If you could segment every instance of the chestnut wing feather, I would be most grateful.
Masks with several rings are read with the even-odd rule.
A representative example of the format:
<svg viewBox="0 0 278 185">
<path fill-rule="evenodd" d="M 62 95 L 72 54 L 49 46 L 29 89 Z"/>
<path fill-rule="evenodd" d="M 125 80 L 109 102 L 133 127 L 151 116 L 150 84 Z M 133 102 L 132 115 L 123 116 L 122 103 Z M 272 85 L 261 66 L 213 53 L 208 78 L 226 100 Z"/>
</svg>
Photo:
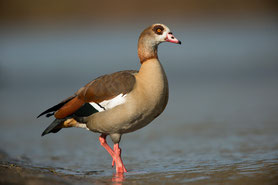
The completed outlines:
<svg viewBox="0 0 278 185">
<path fill-rule="evenodd" d="M 55 112 L 55 116 L 57 119 L 61 119 L 71 115 L 78 111 L 80 109 L 84 109 L 84 104 L 92 102 L 99 103 L 105 100 L 109 100 L 115 97 L 120 94 L 126 94 L 130 92 L 133 88 L 135 84 L 136 80 L 134 75 L 138 72 L 131 70 L 129 71 L 122 71 L 102 76 L 92 81 L 80 89 L 74 94 L 77 96 L 65 104 L 65 105 Z M 84 110 L 80 111 L 84 113 Z"/>
</svg>

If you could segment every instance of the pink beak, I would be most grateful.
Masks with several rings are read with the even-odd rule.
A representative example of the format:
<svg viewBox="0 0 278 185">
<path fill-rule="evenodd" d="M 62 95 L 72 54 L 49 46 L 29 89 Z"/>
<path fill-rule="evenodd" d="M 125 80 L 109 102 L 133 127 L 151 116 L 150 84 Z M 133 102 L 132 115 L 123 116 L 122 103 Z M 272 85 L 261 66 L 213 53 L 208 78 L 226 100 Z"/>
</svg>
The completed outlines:
<svg viewBox="0 0 278 185">
<path fill-rule="evenodd" d="M 173 32 L 168 32 L 170 33 L 167 33 L 165 40 L 165 41 L 174 43 L 179 44 L 181 44 L 181 41 L 180 41 L 174 37 L 175 36 L 171 33 Z"/>
</svg>

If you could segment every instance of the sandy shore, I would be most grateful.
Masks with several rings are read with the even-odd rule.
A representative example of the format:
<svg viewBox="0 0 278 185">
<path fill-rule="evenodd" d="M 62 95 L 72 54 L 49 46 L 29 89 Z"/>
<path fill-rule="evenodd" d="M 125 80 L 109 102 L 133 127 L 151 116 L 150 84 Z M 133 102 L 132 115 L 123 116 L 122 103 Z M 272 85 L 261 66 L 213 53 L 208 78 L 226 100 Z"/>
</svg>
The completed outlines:
<svg viewBox="0 0 278 185">
<path fill-rule="evenodd" d="M 0 161 L 0 184 L 11 185 L 9 184 L 16 185 L 63 185 L 80 184 L 84 185 L 91 184 L 130 184 L 128 183 L 137 184 L 141 184 L 142 182 L 146 182 L 146 184 L 159 183 L 170 184 L 174 184 L 175 180 L 182 180 L 179 178 L 185 179 L 189 178 L 192 174 L 185 175 L 179 174 L 174 175 L 172 182 L 163 175 L 155 174 L 145 175 L 153 178 L 147 178 L 143 177 L 139 181 L 138 177 L 134 179 L 132 178 L 121 181 L 114 180 L 110 178 L 105 177 L 99 178 L 94 178 L 89 175 L 80 176 L 76 175 L 69 175 L 58 173 L 53 169 L 48 168 L 30 167 L 23 166 L 19 165 L 16 161 Z M 227 184 L 273 184 L 277 184 L 277 176 L 276 172 L 272 171 L 273 172 L 267 171 L 269 172 L 261 174 L 259 173 L 257 177 L 251 176 L 241 176 L 238 178 L 233 178 L 235 174 L 231 173 L 217 173 L 210 177 L 211 179 L 200 179 L 200 181 L 191 182 L 191 180 L 185 184 L 205 184 L 210 183 L 221 184 L 224 182 Z M 156 176 L 161 176 L 160 179 L 156 179 L 155 175 Z M 222 178 L 213 178 L 213 176 L 218 176 Z M 176 184 L 182 184 L 181 182 Z M 178 176 L 182 175 L 182 177 Z M 141 175 L 138 176 L 141 177 Z"/>
<path fill-rule="evenodd" d="M 12 159 L 8 155 L 3 152 L 0 152 L 0 184 L 6 185 L 11 184 L 16 185 L 20 185 L 24 184 L 29 185 L 53 185 L 76 184 L 90 184 L 95 183 L 98 181 L 90 177 L 86 178 L 82 176 L 72 175 L 68 175 L 61 173 L 55 171 L 55 169 L 32 166 L 32 164 L 28 164 L 23 160 Z"/>
<path fill-rule="evenodd" d="M 241 174 L 233 168 L 231 169 L 223 169 L 212 172 L 211 174 L 207 173 L 207 178 L 200 179 L 200 174 L 196 172 L 177 172 L 172 174 L 170 178 L 164 173 L 139 173 L 137 174 L 133 172 L 125 177 L 115 177 L 115 175 L 109 176 L 98 176 L 96 172 L 80 175 L 73 175 L 61 173 L 50 167 L 39 167 L 27 162 L 23 160 L 11 159 L 7 155 L 0 153 L 0 184 L 11 185 L 67 185 L 76 184 L 80 185 L 95 184 L 143 184 L 161 184 L 191 184 L 196 185 L 213 183 L 214 184 L 231 184 L 258 184 L 262 185 L 277 184 L 278 180 L 277 171 L 277 165 L 272 164 L 269 166 L 265 166 L 257 170 L 256 175 L 247 173 L 248 174 Z M 192 179 L 196 179 L 193 182 Z"/>
<path fill-rule="evenodd" d="M 77 184 L 88 180 L 88 184 L 91 180 L 92 183 L 92 179 L 86 179 L 79 177 L 68 175 L 61 174 L 57 173 L 53 170 L 49 169 L 31 168 L 24 167 L 14 163 L 15 162 L 9 162 L 1 161 L 0 164 L 0 184 L 11 184 L 20 185 L 24 184 L 33 185 L 46 185 L 50 184 L 52 185 L 73 184 Z"/>
</svg>

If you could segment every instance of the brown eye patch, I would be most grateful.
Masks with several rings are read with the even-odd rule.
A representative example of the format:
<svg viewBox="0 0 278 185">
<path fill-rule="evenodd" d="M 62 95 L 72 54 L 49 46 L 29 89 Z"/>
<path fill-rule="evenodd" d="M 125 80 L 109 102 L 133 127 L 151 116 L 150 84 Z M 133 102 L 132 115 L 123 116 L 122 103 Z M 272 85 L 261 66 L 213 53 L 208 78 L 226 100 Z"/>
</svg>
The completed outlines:
<svg viewBox="0 0 278 185">
<path fill-rule="evenodd" d="M 157 25 L 153 27 L 153 31 L 157 34 L 160 35 L 164 34 L 163 33 L 164 28 L 160 25 Z"/>
</svg>

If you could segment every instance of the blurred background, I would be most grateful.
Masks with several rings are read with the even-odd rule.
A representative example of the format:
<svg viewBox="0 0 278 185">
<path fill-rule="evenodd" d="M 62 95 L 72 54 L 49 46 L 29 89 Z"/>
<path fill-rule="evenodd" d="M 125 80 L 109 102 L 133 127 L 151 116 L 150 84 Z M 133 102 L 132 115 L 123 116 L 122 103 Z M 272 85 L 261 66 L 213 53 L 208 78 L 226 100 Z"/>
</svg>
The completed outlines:
<svg viewBox="0 0 278 185">
<path fill-rule="evenodd" d="M 35 119 L 38 114 L 71 95 L 86 83 L 101 75 L 127 69 L 139 69 L 140 65 L 137 55 L 137 40 L 142 30 L 154 23 L 162 23 L 167 25 L 178 39 L 182 41 L 182 46 L 166 43 L 159 45 L 159 57 L 164 67 L 168 77 L 170 88 L 169 104 L 163 114 L 148 126 L 134 133 L 124 136 L 122 142 L 124 160 L 128 169 L 135 169 L 169 173 L 175 169 L 181 173 L 198 167 L 201 179 L 207 179 L 202 175 L 209 169 L 222 169 L 223 165 L 237 169 L 239 174 L 247 171 L 251 173 L 271 164 L 264 172 L 277 168 L 278 144 L 278 124 L 278 23 L 277 19 L 278 3 L 274 0 L 188 0 L 108 1 L 88 1 L 62 0 L 58 1 L 34 0 L 1 0 L 0 5 L 0 118 L 0 149 L 12 157 L 38 165 L 56 167 L 66 173 L 81 174 L 85 171 L 103 169 L 110 165 L 110 157 L 98 144 L 97 135 L 80 129 L 64 129 L 56 135 L 39 136 L 52 120 L 47 118 Z M 184 182 L 184 177 L 177 177 L 179 182 Z M 137 152 L 140 147 L 141 154 Z"/>
</svg>

